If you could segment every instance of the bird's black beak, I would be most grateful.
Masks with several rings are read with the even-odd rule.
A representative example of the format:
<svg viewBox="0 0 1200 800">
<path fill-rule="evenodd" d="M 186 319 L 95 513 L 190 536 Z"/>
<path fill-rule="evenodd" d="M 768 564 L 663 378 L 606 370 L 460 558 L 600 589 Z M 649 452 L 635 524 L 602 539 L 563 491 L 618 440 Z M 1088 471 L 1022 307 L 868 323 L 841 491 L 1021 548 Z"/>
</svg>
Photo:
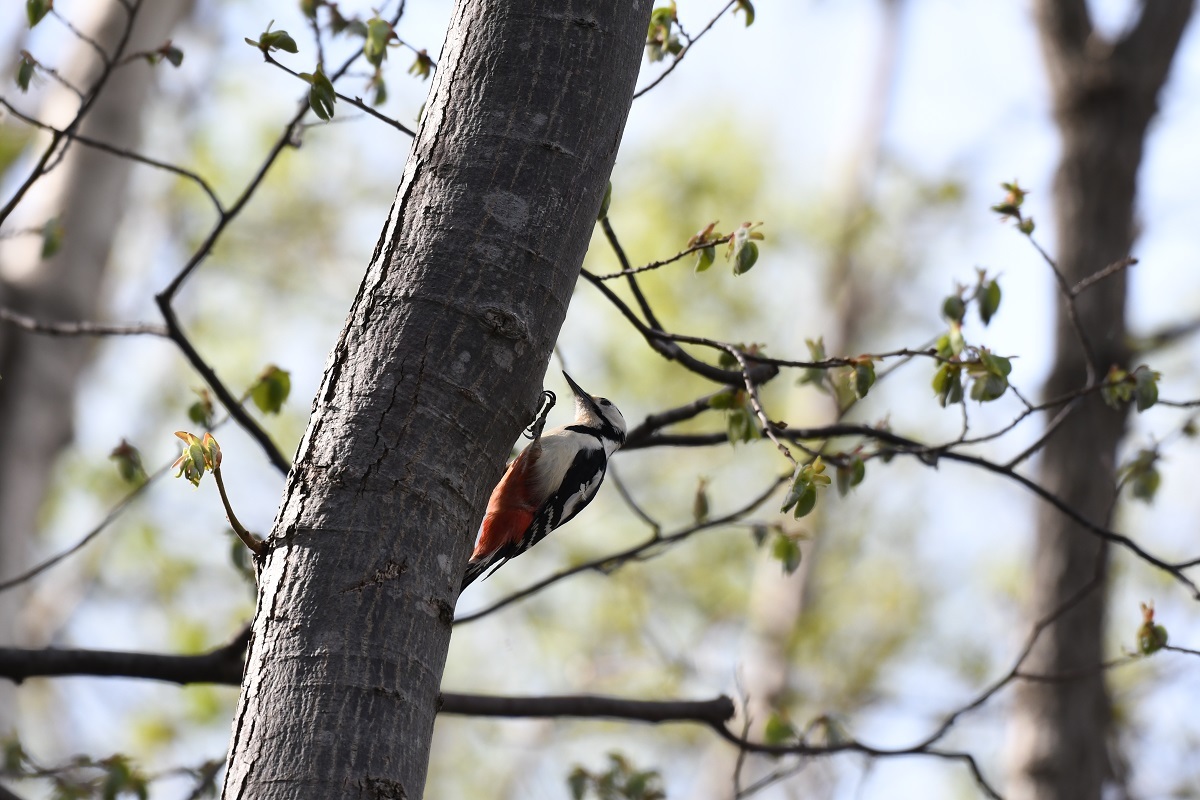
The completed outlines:
<svg viewBox="0 0 1200 800">
<path fill-rule="evenodd" d="M 576 397 L 583 401 L 599 418 L 600 414 L 599 409 L 593 398 L 564 371 L 562 371 L 563 376 L 569 385 Z"/>
</svg>

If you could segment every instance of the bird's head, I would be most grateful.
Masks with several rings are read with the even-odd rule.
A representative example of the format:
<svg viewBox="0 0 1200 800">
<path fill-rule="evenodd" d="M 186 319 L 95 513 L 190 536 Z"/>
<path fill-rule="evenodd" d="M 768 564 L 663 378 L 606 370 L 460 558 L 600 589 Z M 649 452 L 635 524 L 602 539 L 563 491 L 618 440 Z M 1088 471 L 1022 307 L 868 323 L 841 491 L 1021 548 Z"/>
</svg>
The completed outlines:
<svg viewBox="0 0 1200 800">
<path fill-rule="evenodd" d="M 626 432 L 626 424 L 623 416 L 617 407 L 608 399 L 591 395 L 586 392 L 564 371 L 563 375 L 574 393 L 576 410 L 575 424 L 598 429 L 602 435 L 616 442 L 618 446 L 624 443 Z"/>
</svg>

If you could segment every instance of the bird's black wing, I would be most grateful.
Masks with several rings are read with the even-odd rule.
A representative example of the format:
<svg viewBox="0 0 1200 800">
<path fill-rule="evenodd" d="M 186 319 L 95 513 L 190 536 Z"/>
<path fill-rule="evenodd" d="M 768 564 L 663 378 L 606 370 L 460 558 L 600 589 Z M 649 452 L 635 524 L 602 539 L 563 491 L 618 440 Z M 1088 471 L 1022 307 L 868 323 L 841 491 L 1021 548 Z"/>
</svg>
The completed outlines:
<svg viewBox="0 0 1200 800">
<path fill-rule="evenodd" d="M 600 486 L 606 473 L 607 457 L 602 447 L 583 449 L 579 451 L 565 474 L 558 491 L 545 501 L 536 513 L 528 534 L 522 541 L 520 551 L 522 552 L 540 541 L 551 531 L 570 520 L 592 501 Z"/>
<path fill-rule="evenodd" d="M 590 503 L 599 489 L 606 472 L 607 458 L 603 447 L 580 449 L 565 474 L 558 491 L 545 501 L 535 514 L 534 518 L 526 534 L 519 541 L 506 543 L 485 559 L 468 565 L 460 591 L 479 578 L 495 570 L 508 560 L 519 555 L 543 539 L 548 533 L 571 519 Z"/>
</svg>

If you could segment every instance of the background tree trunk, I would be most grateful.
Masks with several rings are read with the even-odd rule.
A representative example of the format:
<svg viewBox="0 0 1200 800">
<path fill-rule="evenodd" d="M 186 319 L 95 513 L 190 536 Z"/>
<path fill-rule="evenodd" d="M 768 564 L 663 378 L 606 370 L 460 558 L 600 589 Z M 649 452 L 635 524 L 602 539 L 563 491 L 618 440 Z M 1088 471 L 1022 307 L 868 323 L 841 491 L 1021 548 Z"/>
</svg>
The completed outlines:
<svg viewBox="0 0 1200 800">
<path fill-rule="evenodd" d="M 807 309 L 806 317 L 823 317 L 827 352 L 839 356 L 860 351 L 867 288 L 875 285 L 866 274 L 870 271 L 861 261 L 855 227 L 863 215 L 873 210 L 883 148 L 883 139 L 893 102 L 905 0 L 879 0 L 880 37 L 863 116 L 847 154 L 841 193 L 833 198 L 840 204 L 840 229 L 825 266 L 827 292 L 813 300 L 817 308 Z M 804 522 L 814 537 L 802 545 L 803 559 L 795 572 L 785 574 L 779 561 L 766 552 L 760 554 L 755 571 L 747 615 L 744 654 L 740 659 L 738 716 L 730 726 L 740 732 L 749 719 L 749 736 L 762 740 L 768 719 L 787 704 L 789 691 L 794 691 L 796 669 L 793 636 L 816 591 L 812 578 L 820 560 L 822 542 L 830 530 L 829 505 L 821 504 Z M 709 747 L 701 763 L 701 776 L 692 786 L 693 800 L 736 800 L 736 793 L 778 766 L 778 759 L 759 757 L 739 758 L 739 753 L 721 742 Z M 843 418 L 836 398 L 822 396 L 809 402 L 802 417 L 804 426 L 831 425 Z M 740 763 L 742 771 L 738 781 L 730 779 Z"/>
<path fill-rule="evenodd" d="M 455 597 L 482 510 L 511 446 L 532 416 L 545 369 L 585 253 L 630 106 L 649 17 L 650 0 L 618 5 L 602 0 L 459 1 L 455 7 L 429 100 L 384 232 L 329 363 L 284 494 L 260 578 L 259 604 L 233 739 L 224 797 L 422 797 L 439 686 L 450 636 Z M 487 687 L 487 670 L 480 668 L 480 689 Z"/>
<path fill-rule="evenodd" d="M 37 227 L 58 216 L 65 230 L 61 248 L 52 258 L 42 259 L 39 237 L 22 237 L 0 243 L 0 304 L 43 320 L 94 319 L 100 307 L 101 283 L 124 208 L 132 161 L 75 144 L 53 171 L 38 181 L 21 205 L 22 217 L 10 227 Z M 39 514 L 57 457 L 71 439 L 76 384 L 95 344 L 86 338 L 51 338 L 24 333 L 0 322 L 0 521 L 0 579 L 15 575 L 27 564 Z M 154 67 L 140 62 L 123 67 L 118 78 L 109 82 L 84 120 L 78 133 L 122 148 L 137 149 L 141 136 L 141 113 L 154 89 Z M 192 0 L 156 0 L 142 4 L 128 47 L 130 52 L 158 48 L 191 7 Z M 78 27 L 110 52 L 124 31 L 128 16 L 116 0 L 79 7 L 79 17 L 72 17 Z M 59 69 L 66 80 L 86 91 L 96 80 L 103 66 L 90 44 L 77 42 L 70 59 Z M 0 592 L 0 646 L 22 643 L 16 615 L 23 601 L 21 591 Z M 61 128 L 73 117 L 79 99 L 65 90 L 52 91 L 37 117 Z M 0 736 L 10 728 L 14 706 L 13 685 L 0 682 Z"/>
<path fill-rule="evenodd" d="M 1068 287 L 1129 254 L 1135 237 L 1134 208 L 1136 181 L 1148 125 L 1157 110 L 1157 99 L 1193 5 L 1191 0 L 1158 0 L 1145 4 L 1133 29 L 1117 41 L 1107 41 L 1093 29 L 1085 0 L 1040 0 L 1035 7 L 1063 149 L 1054 190 L 1058 267 Z M 1102 673 L 1078 681 L 1021 684 L 1011 732 L 1013 780 L 1007 795 L 1012 798 L 1097 799 L 1113 771 L 1106 751 L 1111 711 Z M 1095 580 L 1095 587 L 1062 614 L 1043 634 L 1025 669 L 1029 672 L 1051 674 L 1093 670 L 1102 661 L 1106 598 L 1103 581 L 1108 552 L 1098 539 L 1043 504 L 1030 577 L 1034 589 L 1030 613 L 1034 620 L 1046 619 L 1078 597 Z M 1116 449 L 1125 431 L 1126 414 L 1108 408 L 1095 392 L 1087 397 L 1054 435 L 1043 452 L 1040 483 L 1091 520 L 1107 525 L 1115 502 Z M 1093 366 L 1101 379 L 1111 365 L 1129 366 L 1125 313 L 1127 272 L 1121 271 L 1084 292 L 1076 301 L 1077 318 L 1094 354 Z M 1046 386 L 1046 397 L 1060 396 L 1080 386 L 1087 374 L 1088 356 L 1063 303 L 1059 306 L 1054 364 Z"/>
</svg>

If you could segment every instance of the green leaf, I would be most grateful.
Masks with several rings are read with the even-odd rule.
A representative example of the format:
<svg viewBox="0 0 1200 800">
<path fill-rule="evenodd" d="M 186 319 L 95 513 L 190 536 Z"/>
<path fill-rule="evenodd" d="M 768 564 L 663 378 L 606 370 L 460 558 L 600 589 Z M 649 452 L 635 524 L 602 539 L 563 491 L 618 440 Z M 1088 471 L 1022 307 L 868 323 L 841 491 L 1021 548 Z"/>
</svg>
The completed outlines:
<svg viewBox="0 0 1200 800">
<path fill-rule="evenodd" d="M 762 233 L 755 231 L 762 223 L 756 223 L 745 222 L 732 233 L 726 255 L 727 259 L 732 259 L 734 263 L 733 274 L 738 275 L 743 274 L 751 269 L 757 260 L 758 256 L 758 248 L 753 240 L 762 238 Z"/>
<path fill-rule="evenodd" d="M 729 410 L 739 405 L 743 402 L 739 395 L 739 390 L 729 389 L 725 389 L 709 398 L 708 404 L 710 408 L 717 410 Z"/>
<path fill-rule="evenodd" d="M 43 240 L 41 254 L 42 259 L 48 259 L 54 256 L 61 248 L 65 235 L 65 228 L 60 218 L 56 217 L 46 221 L 41 230 Z"/>
<path fill-rule="evenodd" d="M 110 452 L 109 459 L 115 462 L 119 474 L 123 481 L 135 485 L 140 485 L 148 479 L 138 449 L 122 439 L 119 445 Z"/>
<path fill-rule="evenodd" d="M 964 299 L 958 294 L 947 296 L 943 302 L 942 311 L 943 316 L 950 321 L 961 324 L 965 315 L 966 307 Z"/>
<path fill-rule="evenodd" d="M 1114 409 L 1119 409 L 1132 398 L 1134 389 L 1136 385 L 1136 379 L 1129 381 L 1129 374 L 1115 365 L 1113 365 L 1107 374 L 1101 392 L 1102 398 L 1107 405 Z"/>
<path fill-rule="evenodd" d="M 865 398 L 876 379 L 876 374 L 873 361 L 867 359 L 856 364 L 854 368 L 855 374 L 855 391 L 858 398 Z"/>
<path fill-rule="evenodd" d="M 765 743 L 771 745 L 780 745 L 796 739 L 797 735 L 793 726 L 780 714 L 776 712 L 771 714 L 766 723 L 763 734 Z"/>
<path fill-rule="evenodd" d="M 757 548 L 761 548 L 769 533 L 767 526 L 760 524 L 755 524 L 751 526 L 751 535 Z"/>
<path fill-rule="evenodd" d="M 974 400 L 981 402 L 988 402 L 1002 397 L 1008 387 L 1007 379 L 1003 376 L 988 372 L 985 376 L 976 377 L 972 385 L 970 396 Z"/>
<path fill-rule="evenodd" d="M 372 99 L 372 104 L 378 107 L 386 103 L 388 96 L 386 82 L 380 71 L 372 80 L 371 84 L 374 88 L 374 95 Z"/>
<path fill-rule="evenodd" d="M 793 511 L 793 518 L 799 519 L 809 514 L 814 510 L 816 503 L 816 485 L 809 484 L 804 487 L 800 493 Z"/>
<path fill-rule="evenodd" d="M 1161 484 L 1161 474 L 1154 465 L 1150 465 L 1134 474 L 1132 481 L 1132 496 L 1148 504 L 1152 502 Z"/>
<path fill-rule="evenodd" d="M 985 282 L 980 286 L 976 296 L 978 304 L 978 309 L 981 320 L 985 326 L 989 324 L 999 307 L 1001 300 L 1001 289 L 995 280 Z"/>
<path fill-rule="evenodd" d="M 1136 368 L 1132 374 L 1135 383 L 1133 391 L 1133 397 L 1136 404 L 1136 408 L 1139 413 L 1148 409 L 1155 405 L 1159 399 L 1157 381 L 1162 375 L 1143 365 Z"/>
<path fill-rule="evenodd" d="M 865 463 L 859 455 L 855 454 L 848 459 L 846 464 L 838 466 L 836 472 L 836 483 L 839 495 L 844 497 L 853 488 L 860 484 L 865 476 Z"/>
<path fill-rule="evenodd" d="M 745 443 L 754 441 L 757 437 L 757 430 L 753 420 L 751 412 L 744 408 L 731 409 L 727 416 L 727 434 L 731 444 Z"/>
<path fill-rule="evenodd" d="M 702 524 L 708 520 L 710 508 L 707 490 L 708 480 L 700 477 L 697 487 L 693 503 L 693 521 L 697 524 Z"/>
<path fill-rule="evenodd" d="M 576 766 L 569 775 L 567 781 L 571 794 L 572 800 L 583 800 L 591 777 L 589 773 L 581 767 Z"/>
<path fill-rule="evenodd" d="M 33 28 L 41 21 L 52 8 L 52 0 L 27 0 L 26 5 L 26 10 L 29 27 Z"/>
<path fill-rule="evenodd" d="M 781 563 L 783 569 L 786 574 L 793 574 L 800 565 L 802 558 L 802 553 L 798 543 L 794 540 L 784 535 L 780 535 L 775 538 L 772 550 L 772 557 Z"/>
<path fill-rule="evenodd" d="M 367 32 L 364 43 L 363 52 L 367 61 L 375 67 L 381 66 L 387 55 L 387 47 L 392 35 L 392 28 L 388 22 L 375 16 L 367 22 Z"/>
<path fill-rule="evenodd" d="M 425 49 L 422 49 L 416 53 L 416 59 L 409 69 L 408 74 L 417 76 L 424 80 L 428 79 L 432 73 L 433 65 L 432 60 Z"/>
<path fill-rule="evenodd" d="M 184 56 L 183 51 L 169 43 L 161 49 L 162 57 L 177 68 L 181 66 Z"/>
<path fill-rule="evenodd" d="M 695 272 L 698 273 L 708 270 L 714 262 L 716 253 L 715 246 L 709 245 L 697 251 L 697 261 L 695 267 Z"/>
<path fill-rule="evenodd" d="M 932 384 L 934 390 L 942 407 L 955 404 L 961 402 L 963 398 L 963 391 L 960 365 L 951 363 L 943 363 L 935 373 Z"/>
<path fill-rule="evenodd" d="M 172 469 L 176 470 L 176 477 L 183 477 L 194 485 L 198 486 L 206 469 L 205 452 L 200 439 L 192 434 L 184 431 L 176 431 L 175 436 L 184 441 L 185 447 L 182 453 L 172 465 Z"/>
<path fill-rule="evenodd" d="M 319 64 L 315 73 L 300 73 L 299 77 L 310 84 L 309 99 L 309 106 L 319 118 L 326 121 L 330 120 L 334 114 L 334 106 L 336 102 L 336 92 Z"/>
<path fill-rule="evenodd" d="M 266 368 L 250 391 L 251 397 L 256 406 L 264 413 L 277 414 L 279 413 L 290 392 L 290 373 L 271 364 Z"/>
<path fill-rule="evenodd" d="M 733 271 L 733 275 L 740 275 L 749 271 L 754 265 L 758 258 L 758 248 L 756 243 L 749 241 L 742 248 L 738 250 Z"/>
<path fill-rule="evenodd" d="M 745 26 L 749 27 L 755 22 L 755 10 L 750 0 L 738 0 L 734 9 L 735 14 L 739 11 L 745 11 Z"/>
<path fill-rule="evenodd" d="M 612 191 L 612 183 L 610 179 L 607 183 L 599 211 L 597 215 L 597 221 L 602 221 L 607 217 L 611 201 Z"/>
<path fill-rule="evenodd" d="M 1011 364 L 1010 360 L 1004 357 L 996 356 L 985 348 L 980 350 L 980 361 L 990 374 L 1000 377 L 1005 378 L 1011 373 Z"/>
<path fill-rule="evenodd" d="M 308 19 L 316 19 L 318 9 L 324 0 L 300 0 L 300 7 L 302 12 Z"/>
<path fill-rule="evenodd" d="M 35 66 L 34 61 L 23 52 L 23 56 L 19 64 L 15 79 L 18 87 L 24 93 L 28 91 L 30 85 L 35 72 Z"/>
<path fill-rule="evenodd" d="M 207 389 L 200 389 L 196 391 L 200 398 L 188 408 L 187 415 L 190 421 L 196 425 L 207 429 L 213 427 L 215 408 L 210 394 Z"/>
<path fill-rule="evenodd" d="M 257 43 L 250 42 L 265 52 L 280 50 L 294 54 L 298 52 L 298 47 L 294 39 L 285 30 L 278 30 L 272 31 L 268 30 L 261 34 Z"/>
<path fill-rule="evenodd" d="M 1138 651 L 1143 655 L 1150 655 L 1166 646 L 1168 642 L 1168 633 L 1164 626 L 1155 623 L 1153 603 L 1142 603 L 1141 607 L 1144 619 L 1143 623 L 1139 628 L 1137 633 Z"/>
</svg>

